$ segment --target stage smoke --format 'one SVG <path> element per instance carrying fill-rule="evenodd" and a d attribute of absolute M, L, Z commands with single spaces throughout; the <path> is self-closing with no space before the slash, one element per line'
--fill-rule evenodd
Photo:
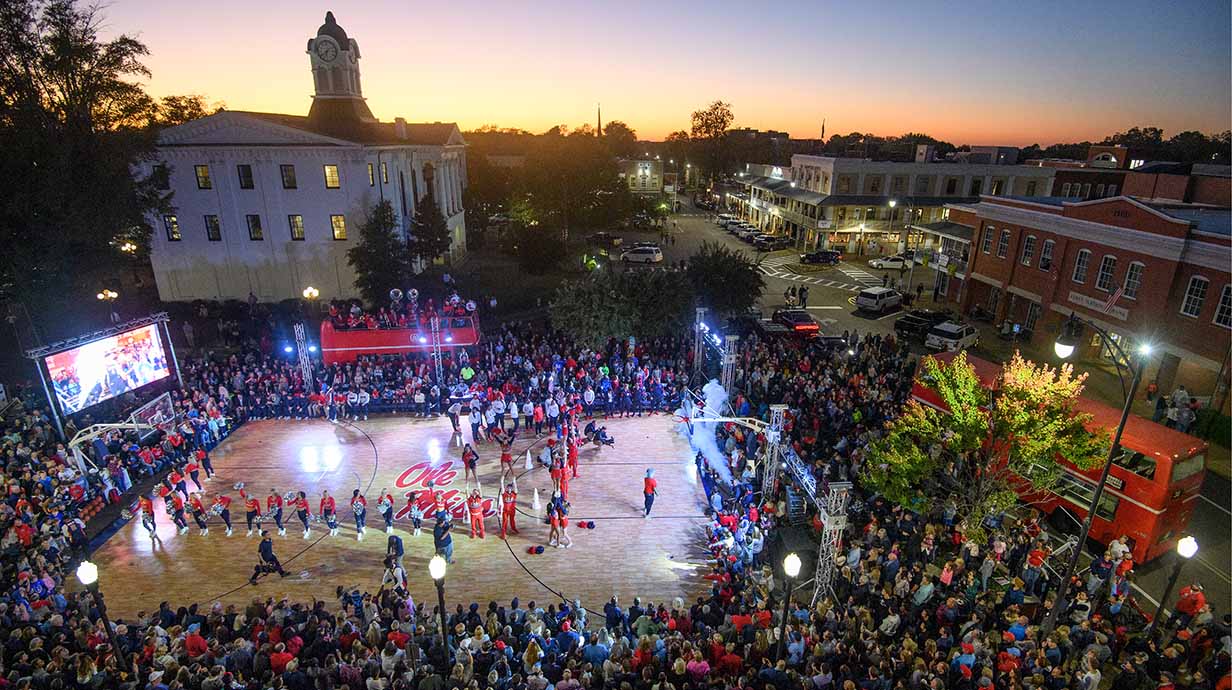
<path fill-rule="evenodd" d="M 718 381 L 713 379 L 702 387 L 702 395 L 705 401 L 705 410 L 692 409 L 695 417 L 691 424 L 682 424 L 683 431 L 689 439 L 691 447 L 697 452 L 701 453 L 713 471 L 725 482 L 730 485 L 733 481 L 728 465 L 727 458 L 719 448 L 716 438 L 718 423 L 698 423 L 696 420 L 708 417 L 721 417 L 727 401 L 727 393 Z M 691 425 L 692 433 L 688 433 Z"/>

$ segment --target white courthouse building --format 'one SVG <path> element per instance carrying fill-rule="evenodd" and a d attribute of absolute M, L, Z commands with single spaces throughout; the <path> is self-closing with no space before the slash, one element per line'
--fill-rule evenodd
<path fill-rule="evenodd" d="M 318 288 L 322 299 L 358 297 L 346 252 L 357 242 L 358 228 L 368 210 L 383 199 L 391 202 L 401 233 L 411 235 L 416 206 L 425 195 L 439 205 L 451 231 L 452 246 L 446 260 L 455 262 L 465 250 L 465 222 L 462 199 L 466 181 L 466 145 L 455 123 L 378 122 L 362 96 L 358 46 L 328 12 L 323 24 L 307 44 L 315 91 L 307 116 L 226 110 L 161 132 L 155 164 L 166 166 L 174 211 L 149 219 L 153 228 L 151 260 L 162 301 L 246 299 L 251 292 L 264 302 L 299 297 L 306 286 Z"/>

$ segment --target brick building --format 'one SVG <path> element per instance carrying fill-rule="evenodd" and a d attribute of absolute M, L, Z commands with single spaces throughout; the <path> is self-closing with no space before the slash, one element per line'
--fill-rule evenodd
<path fill-rule="evenodd" d="M 1155 354 L 1146 375 L 1166 391 L 1183 382 L 1196 395 L 1215 397 L 1215 404 L 1227 407 L 1228 356 L 1232 343 L 1232 212 L 1179 204 L 1144 203 L 1124 196 L 1075 202 L 1054 197 L 1033 200 L 984 197 L 977 204 L 950 204 L 947 223 L 971 229 L 967 282 L 949 289 L 946 297 L 957 302 L 966 315 L 978 307 L 989 311 L 995 323 L 1021 323 L 1025 339 L 1042 344 L 1054 340 L 1060 325 L 1073 312 L 1099 325 L 1120 341 L 1153 343 Z M 1091 358 L 1103 356 L 1097 334 L 1090 333 L 1082 355 Z"/>

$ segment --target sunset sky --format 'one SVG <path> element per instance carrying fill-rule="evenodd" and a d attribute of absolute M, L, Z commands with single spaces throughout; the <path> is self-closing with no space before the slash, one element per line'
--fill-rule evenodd
<path fill-rule="evenodd" d="M 824 116 L 827 135 L 857 131 L 886 135 L 920 131 L 953 143 L 1012 145 L 1093 139 L 1136 125 L 1160 126 L 1167 136 L 1188 128 L 1213 133 L 1228 129 L 1232 105 L 1232 19 L 1229 0 L 1128 1 L 844 2 L 817 0 L 793 2 L 587 2 L 459 0 L 428 2 L 369 0 L 364 2 L 113 0 L 104 7 L 107 31 L 134 34 L 148 44 L 153 95 L 196 93 L 234 109 L 306 114 L 313 88 L 305 48 L 329 9 L 360 47 L 364 93 L 373 112 L 382 120 L 454 121 L 467 130 L 489 123 L 540 132 L 556 124 L 594 123 L 596 102 L 602 102 L 604 120 L 623 119 L 644 139 L 660 139 L 673 130 L 688 128 L 690 113 L 718 98 L 732 104 L 738 126 L 781 130 L 799 138 L 817 137 Z"/>

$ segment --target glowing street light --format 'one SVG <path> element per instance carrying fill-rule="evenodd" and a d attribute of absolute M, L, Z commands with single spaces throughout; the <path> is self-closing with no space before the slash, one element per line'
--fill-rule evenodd
<path fill-rule="evenodd" d="M 447 568 L 447 561 L 442 555 L 438 554 L 431 558 L 428 565 L 429 573 L 435 585 L 438 597 L 438 608 L 443 648 L 442 656 L 445 660 L 445 666 L 448 666 L 449 653 L 448 630 L 444 592 L 444 580 Z M 447 672 L 447 668 L 441 668 L 442 672 Z"/>
<path fill-rule="evenodd" d="M 789 608 L 795 581 L 800 572 L 802 563 L 800 558 L 794 551 L 785 555 L 782 566 L 786 579 L 785 592 L 782 615 L 775 660 L 784 659 L 783 651 L 784 647 Z"/>
<path fill-rule="evenodd" d="M 76 575 L 79 581 L 90 593 L 97 609 L 102 623 L 105 629 L 112 648 L 120 663 L 120 669 L 130 669 L 127 655 L 119 643 L 114 630 L 108 618 L 102 594 L 99 590 L 98 579 L 99 571 L 97 565 L 88 560 L 83 560 L 76 569 Z"/>
<path fill-rule="evenodd" d="M 96 294 L 96 299 L 105 302 L 111 302 L 119 297 L 118 293 L 109 289 L 103 289 L 102 291 Z"/>
<path fill-rule="evenodd" d="M 1178 540 L 1176 550 L 1179 557 L 1176 562 L 1165 590 L 1160 600 L 1148 631 L 1148 640 L 1152 639 L 1163 613 L 1164 606 L 1176 585 L 1184 565 L 1198 553 L 1198 543 L 1193 536 L 1187 535 Z"/>
<path fill-rule="evenodd" d="M 311 286 L 307 286 L 302 292 L 303 297 L 308 300 L 314 300 L 318 298 L 321 292 L 316 288 Z"/>

